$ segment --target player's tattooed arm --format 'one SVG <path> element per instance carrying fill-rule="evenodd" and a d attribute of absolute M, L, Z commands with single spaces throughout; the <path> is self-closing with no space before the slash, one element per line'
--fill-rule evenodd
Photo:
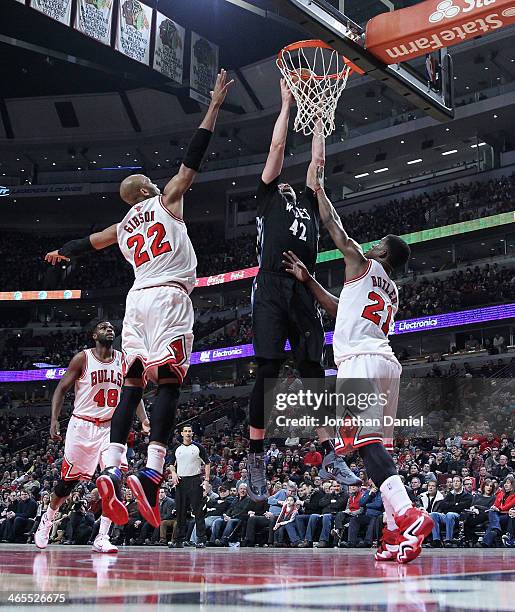
<path fill-rule="evenodd" d="M 336 318 L 339 301 L 337 297 L 322 287 L 310 273 L 304 263 L 291 251 L 283 252 L 284 261 L 282 262 L 286 271 L 293 275 L 299 281 L 305 283 L 323 309 L 331 316 Z"/>
<path fill-rule="evenodd" d="M 365 271 L 367 264 L 367 260 L 360 245 L 348 235 L 343 226 L 341 219 L 333 205 L 327 196 L 324 189 L 324 168 L 320 166 L 317 170 L 317 182 L 315 190 L 319 206 L 320 219 L 322 223 L 328 231 L 335 245 L 340 251 L 344 255 L 346 268 L 346 276 L 354 277 L 359 275 Z"/>
<path fill-rule="evenodd" d="M 51 408 L 51 414 L 50 437 L 54 439 L 60 438 L 59 422 L 59 418 L 63 405 L 66 394 L 80 377 L 86 364 L 85 352 L 81 351 L 74 356 L 70 362 L 68 367 L 64 375 L 59 382 L 52 397 Z"/>
<path fill-rule="evenodd" d="M 315 191 L 318 185 L 317 176 L 319 169 L 325 167 L 325 139 L 321 119 L 318 119 L 316 128 L 313 134 L 312 141 L 312 152 L 311 161 L 307 171 L 306 186 Z"/>
<path fill-rule="evenodd" d="M 92 252 L 96 250 L 100 250 L 117 243 L 117 223 L 99 232 L 95 233 L 83 238 L 69 241 L 59 248 L 46 254 L 44 259 L 53 266 L 62 261 L 69 262 L 71 257 L 83 255 Z"/>
<path fill-rule="evenodd" d="M 163 202 L 166 208 L 176 216 L 183 218 L 183 196 L 191 186 L 200 168 L 214 130 L 219 111 L 234 80 L 227 81 L 227 72 L 222 68 L 217 77 L 214 88 L 211 94 L 211 102 L 203 120 L 190 142 L 183 161 L 178 172 L 166 185 L 163 192 Z"/>
<path fill-rule="evenodd" d="M 268 185 L 278 177 L 280 176 L 284 161 L 285 149 L 288 131 L 288 125 L 290 112 L 290 108 L 293 102 L 293 96 L 287 85 L 285 80 L 281 79 L 280 83 L 282 104 L 280 113 L 276 121 L 274 128 L 269 152 L 265 166 L 261 177 L 263 182 Z"/>

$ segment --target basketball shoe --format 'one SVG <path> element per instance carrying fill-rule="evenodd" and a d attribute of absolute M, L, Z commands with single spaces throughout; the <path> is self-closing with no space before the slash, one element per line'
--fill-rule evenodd
<path fill-rule="evenodd" d="M 108 518 L 116 525 L 122 525 L 128 523 L 128 513 L 123 501 L 122 488 L 122 473 L 117 467 L 107 467 L 96 480 L 97 488 L 102 501 L 102 514 Z"/>
<path fill-rule="evenodd" d="M 161 521 L 159 509 L 158 490 L 163 479 L 162 474 L 153 469 L 146 467 L 138 472 L 138 474 L 129 476 L 127 480 L 127 484 L 133 493 L 138 504 L 138 509 L 143 518 L 154 527 L 159 527 Z"/>
<path fill-rule="evenodd" d="M 247 484 L 248 488 L 247 492 L 250 499 L 255 502 L 260 502 L 265 501 L 268 497 L 267 484 L 264 457 L 264 453 L 249 453 L 247 462 L 248 476 Z"/>
<path fill-rule="evenodd" d="M 396 561 L 399 548 L 398 542 L 400 534 L 398 530 L 392 531 L 385 526 L 383 529 L 381 539 L 380 545 L 374 556 L 376 561 Z"/>
<path fill-rule="evenodd" d="M 48 544 L 50 532 L 53 524 L 47 515 L 45 511 L 42 515 L 38 528 L 34 536 L 34 542 L 36 546 L 40 549 L 45 549 Z"/>
<path fill-rule="evenodd" d="M 318 475 L 324 480 L 335 480 L 340 484 L 349 486 L 350 485 L 361 486 L 362 482 L 360 478 L 354 474 L 342 457 L 341 457 L 332 451 L 325 455 L 321 468 Z"/>
<path fill-rule="evenodd" d="M 110 542 L 109 534 L 99 534 L 95 539 L 92 546 L 92 550 L 96 552 L 103 553 L 117 553 L 118 549 L 115 545 Z"/>
<path fill-rule="evenodd" d="M 434 526 L 434 522 L 425 510 L 413 507 L 407 510 L 402 516 L 394 515 L 394 519 L 399 529 L 397 563 L 407 563 L 415 559 L 421 552 L 423 540 L 431 533 Z"/>

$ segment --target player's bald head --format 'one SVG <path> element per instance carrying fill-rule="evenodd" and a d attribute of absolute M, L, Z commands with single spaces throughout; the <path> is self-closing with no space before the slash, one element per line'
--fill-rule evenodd
<path fill-rule="evenodd" d="M 156 195 L 159 195 L 160 192 L 156 185 L 146 176 L 142 174 L 135 174 L 127 177 L 120 183 L 120 196 L 125 202 L 131 206 Z"/>

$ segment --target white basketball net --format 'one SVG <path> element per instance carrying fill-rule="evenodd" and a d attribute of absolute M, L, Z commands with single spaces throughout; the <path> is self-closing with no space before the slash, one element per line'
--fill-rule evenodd
<path fill-rule="evenodd" d="M 294 124 L 294 130 L 305 135 L 322 135 L 326 137 L 335 130 L 335 113 L 339 98 L 346 86 L 348 78 L 352 70 L 343 57 L 334 50 L 316 45 L 297 48 L 291 51 L 286 48 L 282 50 L 276 62 L 292 93 L 297 104 L 297 113 Z"/>

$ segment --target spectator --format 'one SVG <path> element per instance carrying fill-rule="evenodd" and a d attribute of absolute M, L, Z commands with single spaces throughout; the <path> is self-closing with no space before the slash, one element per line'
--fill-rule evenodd
<path fill-rule="evenodd" d="M 509 474 L 506 478 L 502 486 L 497 492 L 495 498 L 494 503 L 488 512 L 488 527 L 482 541 L 481 546 L 486 547 L 493 547 L 496 541 L 502 534 L 503 530 L 507 530 L 508 526 L 513 520 L 509 515 L 509 510 L 515 507 L 515 476 Z M 513 531 L 511 523 L 510 526 L 512 540 L 513 538 Z"/>
<path fill-rule="evenodd" d="M 222 546 L 226 546 L 243 519 L 247 517 L 249 510 L 252 510 L 253 503 L 247 495 L 247 484 L 241 484 L 238 489 L 238 497 L 232 503 L 225 514 L 220 518 L 215 519 L 212 525 L 212 531 L 210 541 L 211 545 Z"/>
<path fill-rule="evenodd" d="M 429 513 L 433 512 L 436 504 L 444 499 L 443 494 L 437 489 L 437 485 L 436 481 L 430 481 L 427 485 L 427 491 L 420 494 L 419 497 L 419 505 L 425 509 Z"/>
<path fill-rule="evenodd" d="M 452 480 L 452 490 L 437 505 L 436 511 L 431 512 L 430 515 L 434 522 L 434 527 L 432 533 L 432 541 L 431 545 L 434 547 L 442 547 L 442 542 L 440 532 L 441 525 L 445 525 L 446 530 L 446 534 L 443 546 L 452 546 L 454 527 L 457 520 L 462 512 L 470 507 L 472 503 L 472 494 L 464 492 L 462 478 L 456 474 Z"/>
<path fill-rule="evenodd" d="M 305 455 L 303 459 L 304 465 L 308 467 L 314 467 L 318 468 L 322 465 L 323 459 L 321 453 L 317 451 L 314 444 L 310 444 L 309 450 Z"/>
<path fill-rule="evenodd" d="M 369 489 L 364 492 L 359 503 L 363 512 L 352 516 L 349 523 L 348 534 L 348 547 L 370 548 L 374 540 L 378 540 L 379 522 L 384 510 L 380 492 L 375 486 L 372 481 L 369 481 Z M 363 539 L 358 541 L 360 533 L 365 528 L 365 534 Z"/>
<path fill-rule="evenodd" d="M 469 510 L 465 510 L 466 515 L 464 526 L 464 532 L 465 544 L 470 546 L 474 544 L 476 540 L 476 531 L 484 528 L 488 522 L 488 511 L 494 502 L 495 498 L 495 493 L 492 481 L 490 479 L 486 479 L 481 486 L 480 491 L 473 496 L 472 504 Z"/>
<path fill-rule="evenodd" d="M 3 527 L 2 540 L 13 543 L 21 539 L 24 533 L 30 531 L 37 513 L 37 503 L 26 491 L 22 490 L 18 501 L 16 502 L 14 510 L 8 510 L 6 514 L 6 520 Z"/>
<path fill-rule="evenodd" d="M 499 463 L 492 470 L 492 475 L 500 481 L 504 480 L 508 475 L 512 473 L 512 469 L 508 464 L 508 457 L 505 455 L 499 455 Z"/>
<path fill-rule="evenodd" d="M 296 504 L 296 498 L 292 495 L 288 495 L 273 528 L 274 534 L 274 545 L 279 547 L 284 545 L 284 539 L 287 532 L 286 528 L 288 525 L 292 524 L 295 519 L 298 512 L 298 508 Z"/>

